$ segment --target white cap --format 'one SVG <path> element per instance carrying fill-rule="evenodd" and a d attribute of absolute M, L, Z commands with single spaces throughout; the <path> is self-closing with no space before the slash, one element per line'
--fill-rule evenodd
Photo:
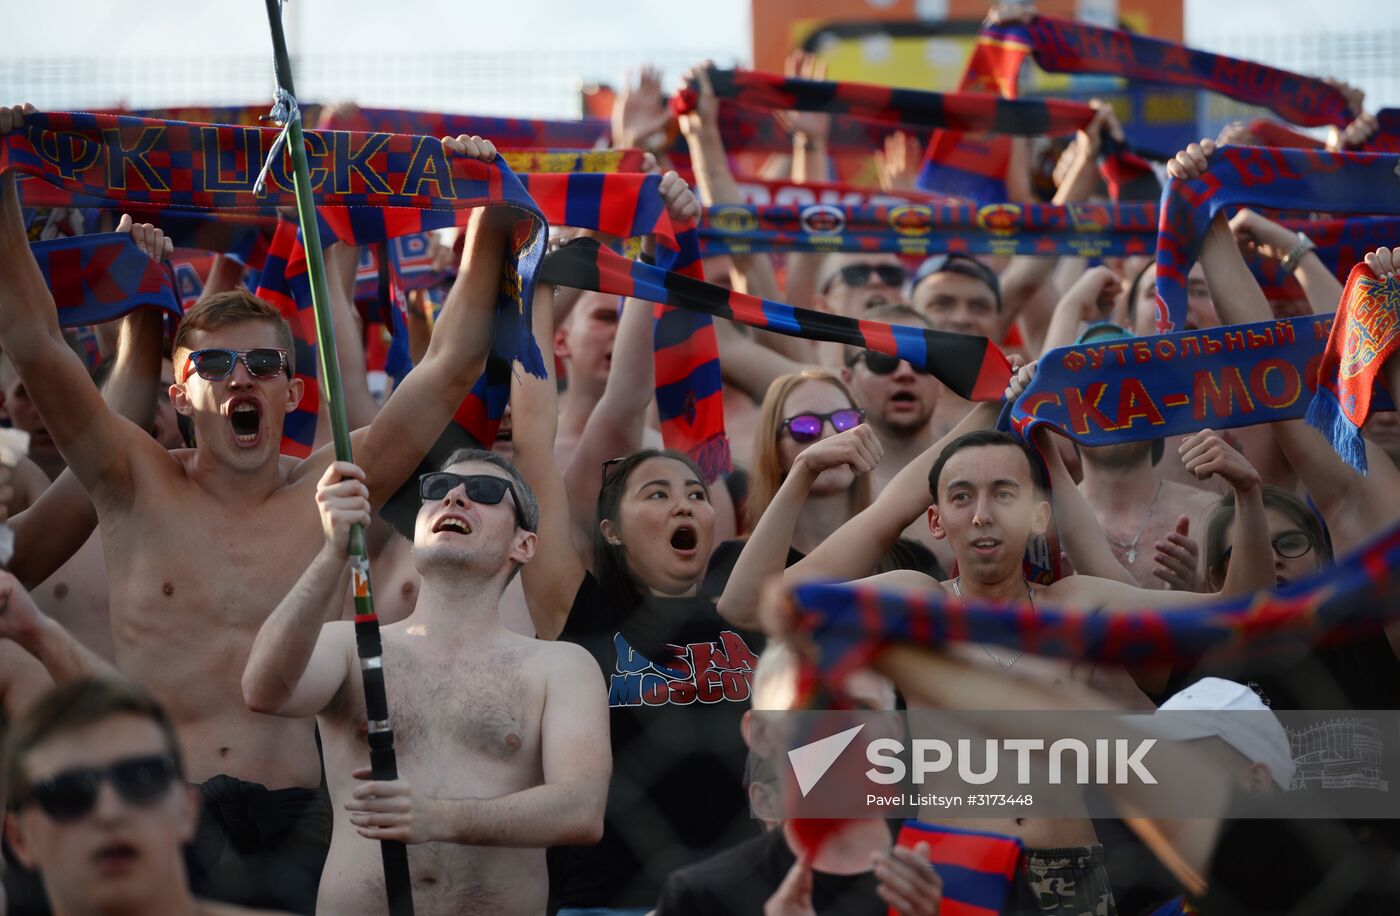
<path fill-rule="evenodd" d="M 1163 737 L 1176 740 L 1191 740 L 1214 737 L 1224 741 L 1250 761 L 1266 765 L 1276 783 L 1285 791 L 1289 788 L 1295 767 L 1287 734 L 1276 716 L 1248 686 L 1220 678 L 1210 677 L 1200 680 L 1169 698 L 1152 716 L 1135 719 L 1134 724 Z M 1190 715 L 1164 715 L 1164 713 L 1190 711 Z"/>

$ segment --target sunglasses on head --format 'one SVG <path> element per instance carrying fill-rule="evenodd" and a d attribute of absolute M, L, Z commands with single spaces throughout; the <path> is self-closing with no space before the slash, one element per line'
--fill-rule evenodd
<path fill-rule="evenodd" d="M 877 277 L 880 284 L 889 287 L 899 287 L 904 283 L 906 272 L 902 266 L 890 264 L 856 264 L 841 267 L 826 283 L 827 290 L 838 276 L 849 287 L 859 287 L 867 285 L 873 276 Z"/>
<path fill-rule="evenodd" d="M 913 286 L 917 287 L 923 280 L 936 274 L 950 272 L 972 277 L 979 280 L 992 289 L 1000 301 L 1000 281 L 995 271 L 970 256 L 958 254 L 939 254 L 928 257 L 916 270 L 913 281 Z"/>
<path fill-rule="evenodd" d="M 288 370 L 287 353 L 284 349 L 263 347 L 244 350 L 220 348 L 210 348 L 193 351 L 188 356 L 183 380 L 188 380 L 191 370 L 207 381 L 219 381 L 228 377 L 233 371 L 238 359 L 242 360 L 250 376 L 261 379 L 270 379 Z"/>
<path fill-rule="evenodd" d="M 170 755 L 153 755 L 123 759 L 103 767 L 71 769 L 34 781 L 14 804 L 16 811 L 32 801 L 52 820 L 58 822 L 73 822 L 89 814 L 95 806 L 102 782 L 110 782 L 117 794 L 128 804 L 145 807 L 155 803 L 164 797 L 179 771 Z"/>
<path fill-rule="evenodd" d="M 800 443 L 809 443 L 820 439 L 825 424 L 829 422 L 835 432 L 840 433 L 848 430 L 860 424 L 865 416 L 864 410 L 857 408 L 848 408 L 821 414 L 813 413 L 798 414 L 783 420 L 782 424 L 794 441 Z"/>
<path fill-rule="evenodd" d="M 420 498 L 425 501 L 438 501 L 444 498 L 458 486 L 464 486 L 467 498 L 473 502 L 485 505 L 497 505 L 502 501 L 506 493 L 510 491 L 512 498 L 511 504 L 519 528 L 528 529 L 511 481 L 492 475 L 461 475 L 444 471 L 420 475 Z"/>
<path fill-rule="evenodd" d="M 1302 557 L 1312 550 L 1314 545 L 1312 537 L 1305 531 L 1294 529 L 1279 533 L 1271 539 L 1271 545 L 1274 552 L 1280 557 L 1290 559 Z M 1227 561 L 1231 557 L 1232 547 L 1227 547 L 1223 554 L 1223 559 Z"/>
<path fill-rule="evenodd" d="M 871 374 L 879 376 L 887 376 L 895 372 L 903 360 L 899 357 L 871 350 L 866 350 L 853 355 L 846 364 L 851 367 L 862 360 Z M 931 373 L 926 369 L 916 366 L 911 363 L 911 367 L 915 373 L 927 375 Z"/>

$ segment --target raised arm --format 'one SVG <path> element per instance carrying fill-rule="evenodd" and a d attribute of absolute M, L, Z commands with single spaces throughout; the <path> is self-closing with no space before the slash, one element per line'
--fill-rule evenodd
<path fill-rule="evenodd" d="M 1394 522 L 1394 506 L 1400 503 L 1400 473 L 1379 449 L 1367 443 L 1369 474 L 1361 475 L 1344 463 L 1321 434 L 1301 420 L 1272 424 L 1276 440 L 1329 528 L 1337 553 L 1345 553 Z M 1273 317 L 1269 304 L 1246 266 L 1230 227 L 1222 215 L 1212 221 L 1200 256 L 1212 297 L 1223 322 L 1231 324 L 1265 321 Z M 1215 146 L 1207 139 L 1191 145 L 1167 164 L 1171 176 L 1181 179 L 1194 179 L 1205 173 Z"/>
<path fill-rule="evenodd" d="M 761 590 L 767 579 L 782 574 L 797 523 L 811 488 L 824 470 L 847 465 L 856 476 L 870 472 L 878 465 L 884 449 L 871 425 L 862 424 L 814 444 L 800 453 L 773 499 L 762 515 L 741 552 L 718 603 L 718 611 L 731 624 L 747 630 L 759 630 L 758 608 Z"/>
<path fill-rule="evenodd" d="M 1097 266 L 1084 272 L 1057 303 L 1044 337 L 1041 355 L 1053 349 L 1072 344 L 1085 322 L 1106 320 L 1123 288 L 1122 280 L 1106 266 Z"/>
<path fill-rule="evenodd" d="M 508 244 L 511 216 L 494 207 L 476 209 L 470 217 L 460 270 L 435 328 L 426 355 L 391 396 L 369 425 L 353 435 L 355 460 L 365 472 L 373 508 L 379 509 L 410 475 L 437 440 L 484 369 L 491 343 L 494 313 L 501 284 L 501 272 Z M 486 140 L 464 137 L 443 140 L 445 152 L 488 162 L 495 160 L 495 147 Z M 329 449 L 322 449 L 298 469 L 297 477 L 320 472 L 330 460 Z"/>
<path fill-rule="evenodd" d="M 1315 246 L 1305 234 L 1291 231 L 1252 210 L 1242 209 L 1229 220 L 1229 227 L 1238 240 L 1254 250 L 1260 256 L 1280 261 L 1284 267 L 1292 272 L 1302 288 L 1314 314 L 1330 314 L 1335 312 L 1344 290 L 1342 285 L 1316 254 Z"/>
<path fill-rule="evenodd" d="M 364 482 L 364 471 L 352 464 L 334 461 L 318 483 L 316 499 L 325 538 L 323 548 L 257 632 L 242 678 L 244 700 L 252 711 L 290 717 L 304 717 L 317 714 L 330 704 L 351 672 L 349 660 L 353 638 L 349 623 L 338 622 L 350 573 L 348 544 L 351 525 L 370 525 L 369 491 Z"/>
<path fill-rule="evenodd" d="M 12 721 L 38 697 L 53 685 L 53 681 L 42 664 L 17 644 L 9 641 L 0 641 L 0 713 Z"/>
<path fill-rule="evenodd" d="M 932 501 L 928 490 L 928 476 L 938 456 L 950 441 L 968 432 L 995 426 L 1001 403 L 985 402 L 977 405 L 946 435 L 900 471 L 881 492 L 873 503 L 827 538 L 820 546 L 800 562 L 784 571 L 784 581 L 788 584 L 822 578 L 851 580 L 870 575 L 911 522 L 925 515 Z"/>
<path fill-rule="evenodd" d="M 87 491 L 71 469 L 65 469 L 31 506 L 8 521 L 15 532 L 15 552 L 8 567 L 27 589 L 37 587 L 79 550 L 97 525 L 97 514 Z M 119 321 L 113 369 L 101 393 L 109 408 L 143 429 L 151 429 L 161 375 L 164 313 L 154 308 L 139 308 Z M 134 225 L 124 214 L 117 230 L 130 232 L 134 241 L 154 260 L 169 256 L 172 246 L 161 231 L 149 224 Z"/>
<path fill-rule="evenodd" d="M 545 847 L 559 845 L 590 845 L 600 840 L 611 762 L 607 698 L 597 664 L 584 650 L 567 642 L 554 644 L 541 725 L 544 784 L 494 798 L 430 798 L 419 794 L 403 777 L 393 782 L 366 781 L 357 786 L 347 807 L 360 835 L 373 840 L 392 840 L 409 843 L 442 842 L 501 847 Z M 354 776 L 367 780 L 369 768 L 357 770 Z"/>
<path fill-rule="evenodd" d="M 679 118 L 679 126 L 687 141 L 701 201 L 708 207 L 718 204 L 741 204 L 745 201 L 729 168 L 718 126 L 718 102 L 713 92 L 706 66 L 686 73 L 687 81 L 693 79 L 699 88 L 696 110 Z M 767 254 L 731 255 L 730 260 L 737 287 L 749 294 L 773 300 L 782 299 L 771 259 Z M 796 362 L 805 363 L 815 361 L 811 342 L 756 330 L 750 338 Z M 819 121 L 808 120 L 801 123 L 814 134 L 795 134 L 794 141 L 808 168 L 824 170 L 826 134 Z M 803 261 L 820 264 L 821 254 L 804 258 L 795 255 L 789 267 L 789 295 L 806 280 L 810 288 L 801 293 L 806 298 L 792 303 L 804 307 L 809 304 L 816 277 L 804 273 Z M 722 351 L 722 366 L 728 355 Z"/>
<path fill-rule="evenodd" d="M 58 324 L 54 300 L 30 251 L 19 202 L 13 171 L 0 178 L 0 347 L 13 362 L 69 467 L 98 502 L 130 498 L 133 461 L 157 455 L 164 459 L 164 451 L 144 431 L 107 408 L 77 354 L 66 344 Z M 23 126 L 25 113 L 33 108 L 0 108 L 0 137 Z"/>
<path fill-rule="evenodd" d="M 601 483 L 602 461 L 631 453 L 641 447 L 647 409 L 654 396 L 653 304 L 629 298 L 624 301 L 622 316 L 614 340 L 612 360 L 603 394 L 589 416 L 574 453 L 564 473 L 575 525 L 590 535 Z M 699 204 L 684 181 L 673 171 L 662 176 L 659 188 L 672 219 L 679 222 L 694 221 L 699 215 Z M 649 238 L 643 241 L 643 252 L 656 243 Z"/>
<path fill-rule="evenodd" d="M 562 631 L 586 569 L 576 549 L 569 495 L 553 454 L 558 423 L 557 388 L 552 361 L 548 361 L 549 376 L 541 380 L 519 370 L 513 373 L 511 396 L 513 461 L 535 495 L 540 510 L 535 556 L 522 568 L 521 577 L 530 616 L 538 638 L 553 639 Z M 545 352 L 553 336 L 551 289 L 542 284 L 537 287 L 533 314 L 534 334 Z"/>

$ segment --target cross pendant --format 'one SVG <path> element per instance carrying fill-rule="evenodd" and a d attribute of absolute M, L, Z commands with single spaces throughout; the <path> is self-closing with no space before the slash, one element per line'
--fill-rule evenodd
<path fill-rule="evenodd" d="M 1126 560 L 1129 565 L 1134 564 L 1137 554 L 1135 548 L 1129 548 L 1126 553 Z"/>

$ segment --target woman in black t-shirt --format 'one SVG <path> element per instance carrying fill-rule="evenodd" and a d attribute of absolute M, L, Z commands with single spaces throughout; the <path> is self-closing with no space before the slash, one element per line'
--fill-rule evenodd
<path fill-rule="evenodd" d="M 577 642 L 595 656 L 607 680 L 614 765 L 602 842 L 595 846 L 559 850 L 550 861 L 554 896 L 563 909 L 601 907 L 644 912 L 654 906 L 668 873 L 757 834 L 759 825 L 748 814 L 742 778 L 747 754 L 739 731 L 763 637 L 733 628 L 718 615 L 712 600 L 697 596 L 714 538 L 714 512 L 703 475 L 687 456 L 670 451 L 644 450 L 605 466 L 594 531 L 594 574 L 577 567 L 574 601 L 558 638 Z"/>

